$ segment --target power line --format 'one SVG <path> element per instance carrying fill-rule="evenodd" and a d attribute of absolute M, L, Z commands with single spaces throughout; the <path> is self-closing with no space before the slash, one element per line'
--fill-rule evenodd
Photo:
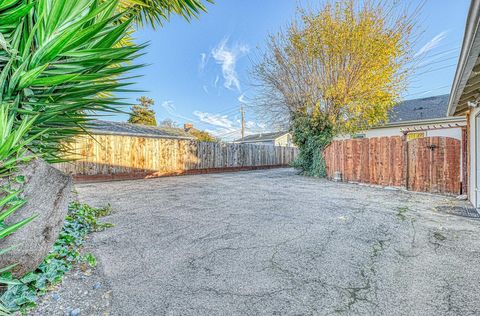
<path fill-rule="evenodd" d="M 457 48 L 454 48 L 443 51 L 435 53 L 436 54 L 428 55 L 428 54 L 424 56 L 429 58 L 434 57 L 440 55 L 451 53 L 456 51 L 460 49 L 460 47 L 455 47 Z"/>
<path fill-rule="evenodd" d="M 233 107 L 227 108 L 221 111 L 217 112 L 216 113 L 216 114 L 225 115 L 230 114 L 234 112 L 238 112 L 238 106 Z"/>
<path fill-rule="evenodd" d="M 418 95 L 426 94 L 430 92 L 446 88 L 451 87 L 451 85 L 446 85 L 441 87 L 440 87 L 419 92 L 409 94 L 404 96 L 404 97 L 408 97 Z"/>
<path fill-rule="evenodd" d="M 225 133 L 217 135 L 216 137 L 224 137 L 232 134 L 242 132 L 239 130 L 235 130 Z"/>
<path fill-rule="evenodd" d="M 231 110 L 227 112 L 218 112 L 217 114 L 224 116 L 227 115 L 227 116 L 237 113 L 237 115 L 239 111 L 238 107 L 236 108 Z"/>
<path fill-rule="evenodd" d="M 450 65 L 449 65 L 435 69 L 430 70 L 417 74 L 414 75 L 417 76 L 418 76 L 433 72 L 449 68 L 455 66 L 457 66 L 457 63 L 454 64 Z"/>
<path fill-rule="evenodd" d="M 234 107 L 227 108 L 221 111 L 217 112 L 214 113 L 216 114 L 223 115 L 227 115 L 232 114 L 236 112 L 239 112 L 238 106 L 234 106 Z M 245 108 L 252 108 L 259 107 L 256 105 L 251 105 L 243 103 L 242 106 Z"/>
<path fill-rule="evenodd" d="M 424 64 L 420 64 L 419 66 L 415 67 L 415 69 L 419 69 L 427 67 L 431 65 L 437 64 L 442 62 L 449 61 L 455 59 L 457 59 L 457 56 L 453 56 L 453 57 L 448 58 Z"/>

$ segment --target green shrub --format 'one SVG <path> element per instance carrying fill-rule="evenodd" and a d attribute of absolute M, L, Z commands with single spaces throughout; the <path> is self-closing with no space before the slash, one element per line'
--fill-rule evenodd
<path fill-rule="evenodd" d="M 26 310 L 35 306 L 38 296 L 43 294 L 47 291 L 49 287 L 58 283 L 62 280 L 63 275 L 71 269 L 75 263 L 85 263 L 93 267 L 97 266 L 96 259 L 91 253 L 81 254 L 81 247 L 85 240 L 86 235 L 95 231 L 99 231 L 112 226 L 110 223 L 102 223 L 98 221 L 99 218 L 108 215 L 111 211 L 110 207 L 102 208 L 93 208 L 85 204 L 81 204 L 76 201 L 70 204 L 63 228 L 58 239 L 55 243 L 52 250 L 36 270 L 26 274 L 19 280 L 14 279 L 11 272 L 7 271 L 3 271 L 1 277 L 9 285 L 0 298 L 0 302 L 10 311 Z"/>
<path fill-rule="evenodd" d="M 326 147 L 330 144 L 334 136 L 333 128 L 328 124 L 328 120 L 324 120 L 319 116 L 315 116 L 297 115 L 293 120 L 293 138 L 294 142 L 299 148 L 299 154 L 297 158 L 293 163 L 294 167 L 302 170 L 304 175 L 318 177 L 326 177 L 326 167 L 323 152 Z"/>

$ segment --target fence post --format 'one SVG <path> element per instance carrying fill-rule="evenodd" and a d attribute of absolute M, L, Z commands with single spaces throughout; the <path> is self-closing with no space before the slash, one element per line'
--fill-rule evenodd
<path fill-rule="evenodd" d="M 407 132 L 404 131 L 403 134 L 402 138 L 403 150 L 403 178 L 402 180 L 404 184 L 405 189 L 408 190 L 409 174 L 409 164 L 408 149 Z"/>

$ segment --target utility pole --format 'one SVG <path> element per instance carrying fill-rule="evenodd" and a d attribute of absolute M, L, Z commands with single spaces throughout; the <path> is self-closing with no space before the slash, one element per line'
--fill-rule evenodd
<path fill-rule="evenodd" d="M 241 105 L 241 135 L 242 141 L 244 140 L 245 128 L 245 115 L 243 105 Z"/>

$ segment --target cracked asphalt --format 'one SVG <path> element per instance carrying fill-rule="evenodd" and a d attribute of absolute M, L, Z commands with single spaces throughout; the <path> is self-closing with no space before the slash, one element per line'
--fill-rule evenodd
<path fill-rule="evenodd" d="M 261 171 L 201 175 L 91 184 L 80 184 L 76 186 L 81 201 L 100 206 L 110 203 L 114 212 L 107 218 L 115 227 L 93 235 L 89 246 L 97 257 L 103 282 L 111 291 L 111 304 L 108 313 L 112 315 L 480 315 L 480 221 L 441 213 L 435 209 L 439 206 L 457 206 L 462 203 L 453 198 L 333 182 L 300 176 L 292 168 Z"/>

